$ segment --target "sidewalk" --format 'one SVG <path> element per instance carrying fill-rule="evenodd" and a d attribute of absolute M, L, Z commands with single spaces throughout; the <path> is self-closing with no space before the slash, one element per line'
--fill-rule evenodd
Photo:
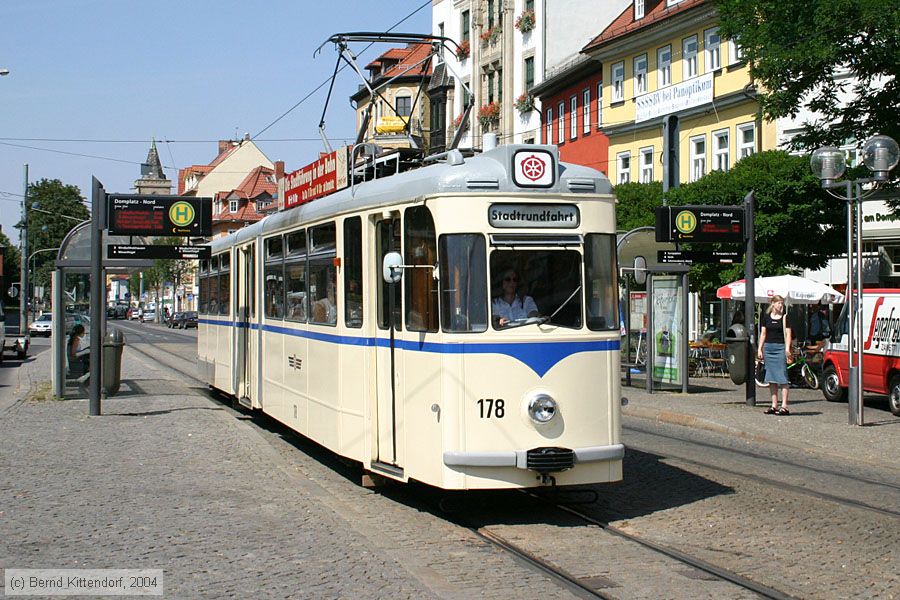
<path fill-rule="evenodd" d="M 729 378 L 691 378 L 688 394 L 671 391 L 654 391 L 651 395 L 643 388 L 644 380 L 633 378 L 634 387 L 622 386 L 622 396 L 629 401 L 623 408 L 623 415 L 701 429 L 751 440 L 777 444 L 837 458 L 900 470 L 895 456 L 900 445 L 900 417 L 893 416 L 887 409 L 886 400 L 865 398 L 864 427 L 849 425 L 848 404 L 827 402 L 819 390 L 792 388 L 789 397 L 790 416 L 767 415 L 763 413 L 770 404 L 769 389 L 757 387 L 756 407 L 747 406 L 745 400 L 745 385 L 734 385 Z"/>

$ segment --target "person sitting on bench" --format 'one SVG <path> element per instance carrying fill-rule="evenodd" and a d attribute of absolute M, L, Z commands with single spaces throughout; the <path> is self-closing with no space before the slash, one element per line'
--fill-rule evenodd
<path fill-rule="evenodd" d="M 81 339 L 85 333 L 85 329 L 83 325 L 77 324 L 73 328 L 67 341 L 66 353 L 67 357 L 69 378 L 79 378 L 89 372 L 90 353 L 89 348 L 80 349 Z"/>

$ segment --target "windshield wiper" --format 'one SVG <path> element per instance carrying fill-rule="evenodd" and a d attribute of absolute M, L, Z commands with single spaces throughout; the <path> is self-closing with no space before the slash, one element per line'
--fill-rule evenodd
<path fill-rule="evenodd" d="M 552 320 L 552 318 L 556 316 L 582 288 L 582 285 L 579 285 L 567 299 L 550 315 L 546 317 L 541 318 L 540 324 L 546 323 Z"/>

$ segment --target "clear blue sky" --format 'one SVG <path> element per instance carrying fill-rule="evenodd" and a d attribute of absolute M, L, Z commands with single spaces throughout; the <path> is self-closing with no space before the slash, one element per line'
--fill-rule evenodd
<path fill-rule="evenodd" d="M 216 155 L 216 141 L 250 134 L 270 160 L 284 160 L 289 171 L 313 161 L 323 148 L 317 129 L 327 90 L 325 86 L 265 132 L 259 133 L 332 75 L 337 55 L 330 43 L 313 59 L 313 52 L 334 32 L 385 30 L 415 12 L 393 31 L 430 33 L 431 3 L 425 0 L 248 1 L 244 0 L 1 0 L 0 5 L 0 67 L 9 69 L 10 75 L 0 78 L 0 221 L 4 233 L 16 244 L 25 163 L 29 164 L 29 180 L 54 179 L 77 186 L 90 201 L 91 175 L 98 177 L 108 192 L 129 193 L 140 174 L 140 165 L 146 158 L 151 138 L 155 137 L 167 177 L 177 183 L 177 168 L 210 162 Z M 355 138 L 355 117 L 348 98 L 360 81 L 348 68 L 339 74 L 326 117 L 326 130 L 333 145 Z M 376 45 L 360 56 L 361 67 L 390 46 Z"/>

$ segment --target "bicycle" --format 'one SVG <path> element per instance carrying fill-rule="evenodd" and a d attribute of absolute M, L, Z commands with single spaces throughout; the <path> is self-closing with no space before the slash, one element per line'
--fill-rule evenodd
<path fill-rule="evenodd" d="M 807 359 L 806 353 L 798 350 L 794 350 L 794 359 L 792 363 L 787 366 L 789 382 L 798 387 L 804 385 L 812 389 L 819 389 L 820 384 L 818 375 L 810 364 Z M 755 379 L 757 385 L 761 387 L 767 387 L 770 385 L 765 382 L 765 366 L 763 361 L 757 361 Z"/>

